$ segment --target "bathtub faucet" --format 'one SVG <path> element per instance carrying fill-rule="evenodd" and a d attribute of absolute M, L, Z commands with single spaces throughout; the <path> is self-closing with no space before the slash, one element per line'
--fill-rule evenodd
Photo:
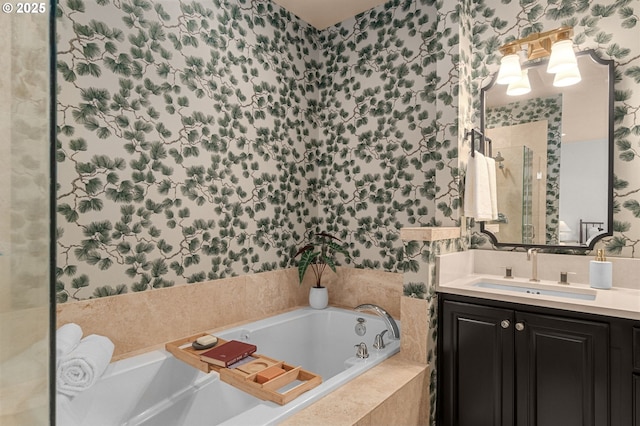
<path fill-rule="evenodd" d="M 400 339 L 400 332 L 399 328 L 397 324 L 390 314 L 378 305 L 372 304 L 361 304 L 354 308 L 357 311 L 373 311 L 384 320 L 386 324 L 390 334 L 391 339 L 396 340 Z"/>
<path fill-rule="evenodd" d="M 359 343 L 361 344 L 355 345 L 356 350 L 357 349 L 356 353 L 356 357 L 363 359 L 368 358 L 369 356 L 368 350 L 366 344 L 363 342 Z"/>

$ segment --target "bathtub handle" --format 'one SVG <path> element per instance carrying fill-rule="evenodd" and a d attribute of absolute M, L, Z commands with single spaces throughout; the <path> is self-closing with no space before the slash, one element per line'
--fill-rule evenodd
<path fill-rule="evenodd" d="M 384 349 L 385 347 L 384 341 L 383 338 L 384 334 L 389 330 L 384 329 L 381 333 L 376 335 L 374 339 L 373 347 L 376 349 Z"/>
<path fill-rule="evenodd" d="M 368 358 L 369 356 L 368 350 L 366 344 L 363 342 L 360 343 L 353 346 L 358 350 L 356 352 L 356 356 L 361 359 Z"/>

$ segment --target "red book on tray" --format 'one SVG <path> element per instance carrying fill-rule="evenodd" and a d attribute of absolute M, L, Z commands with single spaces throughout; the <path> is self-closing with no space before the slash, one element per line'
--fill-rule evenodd
<path fill-rule="evenodd" d="M 200 354 L 200 360 L 223 367 L 227 367 L 232 364 L 245 358 L 253 353 L 258 349 L 255 345 L 235 340 L 231 340 Z"/>

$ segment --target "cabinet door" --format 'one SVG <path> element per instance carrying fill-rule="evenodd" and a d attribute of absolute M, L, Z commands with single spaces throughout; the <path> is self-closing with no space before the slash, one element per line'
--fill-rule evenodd
<path fill-rule="evenodd" d="M 633 410 L 632 408 L 633 416 L 633 426 L 640 426 L 640 375 L 633 375 Z"/>
<path fill-rule="evenodd" d="M 517 312 L 515 329 L 516 361 L 516 413 L 518 426 L 595 426 L 608 425 L 609 396 L 608 381 L 609 368 L 608 349 L 609 324 Z"/>
<path fill-rule="evenodd" d="M 513 426 L 513 390 L 514 358 L 513 311 L 449 301 L 444 301 L 443 308 L 441 330 L 440 335 L 442 347 L 442 396 L 443 426 Z"/>

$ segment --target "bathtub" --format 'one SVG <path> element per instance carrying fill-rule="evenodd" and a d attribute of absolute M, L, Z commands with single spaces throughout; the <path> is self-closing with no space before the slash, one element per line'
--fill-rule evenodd
<path fill-rule="evenodd" d="M 400 341 L 388 341 L 388 333 L 384 334 L 386 346 L 382 351 L 372 348 L 375 335 L 386 329 L 385 323 L 375 315 L 331 307 L 323 310 L 304 308 L 215 333 L 220 338 L 246 341 L 258 346 L 258 353 L 296 365 L 322 376 L 323 383 L 283 406 L 256 398 L 221 381 L 216 371 L 207 374 L 180 361 L 164 350 L 153 351 L 112 363 L 96 385 L 70 400 L 58 395 L 57 414 L 59 426 L 82 425 L 103 426 L 138 425 L 170 426 L 231 425 L 272 425 L 297 412 L 399 351 Z M 355 358 L 355 345 L 365 341 L 369 349 L 369 357 L 365 359 Z M 366 318 L 367 333 L 362 337 L 356 334 L 354 327 L 359 317 Z"/>

